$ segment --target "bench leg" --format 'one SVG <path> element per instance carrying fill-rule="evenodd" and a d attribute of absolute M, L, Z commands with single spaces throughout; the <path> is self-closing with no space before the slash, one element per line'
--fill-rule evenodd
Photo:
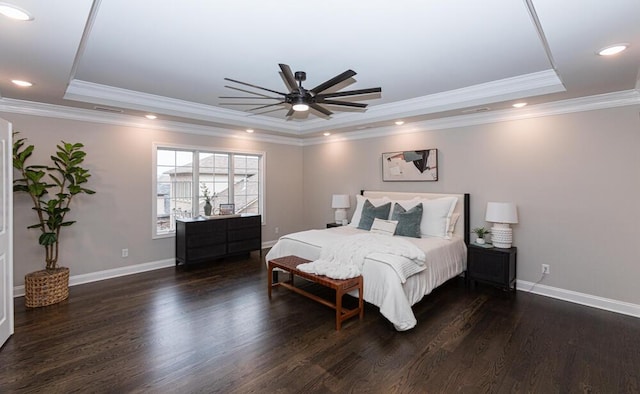
<path fill-rule="evenodd" d="M 273 266 L 270 262 L 268 265 L 268 276 L 267 280 L 268 290 L 268 298 L 271 299 L 271 298 L 273 283 L 272 279 L 274 274 L 273 271 Z"/>
<path fill-rule="evenodd" d="M 343 294 L 341 289 L 336 289 L 336 300 L 335 304 L 336 320 L 336 329 L 338 332 L 341 328 L 342 318 L 342 299 Z"/>
<path fill-rule="evenodd" d="M 359 318 L 361 320 L 363 320 L 364 313 L 363 296 L 363 279 L 362 276 L 359 280 L 359 287 L 358 291 L 359 295 L 359 311 L 360 309 Z"/>

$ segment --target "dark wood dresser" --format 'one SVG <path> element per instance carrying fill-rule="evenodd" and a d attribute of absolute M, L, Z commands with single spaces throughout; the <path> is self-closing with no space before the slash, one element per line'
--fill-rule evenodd
<path fill-rule="evenodd" d="M 211 261 L 233 255 L 246 254 L 252 251 L 261 249 L 261 215 L 242 215 L 238 216 L 211 218 L 205 218 L 201 217 L 188 219 L 176 219 L 176 265 L 181 263 L 186 265 Z"/>

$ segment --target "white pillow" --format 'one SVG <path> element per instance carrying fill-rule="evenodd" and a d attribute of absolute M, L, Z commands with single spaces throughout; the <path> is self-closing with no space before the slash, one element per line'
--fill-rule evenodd
<path fill-rule="evenodd" d="M 449 239 L 448 231 L 451 223 L 451 218 L 457 202 L 457 197 L 444 197 L 440 198 L 427 200 L 422 200 L 423 206 L 423 214 L 420 229 L 422 237 L 434 236 Z"/>
<path fill-rule="evenodd" d="M 453 213 L 450 219 L 448 227 L 447 235 L 449 238 L 453 236 L 457 222 L 460 216 L 460 213 Z"/>
<path fill-rule="evenodd" d="M 367 199 L 376 207 L 385 204 L 391 200 L 386 196 L 378 199 L 367 198 L 361 195 L 356 195 L 356 206 L 349 226 L 357 228 L 360 221 L 364 203 Z"/>
<path fill-rule="evenodd" d="M 393 236 L 395 232 L 398 222 L 394 220 L 386 220 L 375 218 L 371 227 L 370 232 L 385 235 Z"/>

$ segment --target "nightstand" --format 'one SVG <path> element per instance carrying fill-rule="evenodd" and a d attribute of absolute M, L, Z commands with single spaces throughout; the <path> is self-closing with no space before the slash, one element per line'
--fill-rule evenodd
<path fill-rule="evenodd" d="M 500 287 L 507 290 L 515 290 L 516 273 L 517 247 L 512 247 L 508 249 L 498 248 L 485 248 L 471 244 L 468 247 L 467 273 L 466 273 L 468 280 L 472 283 L 478 281 Z"/>
<path fill-rule="evenodd" d="M 330 228 L 343 226 L 341 224 L 333 223 L 327 223 L 326 226 L 326 228 Z"/>

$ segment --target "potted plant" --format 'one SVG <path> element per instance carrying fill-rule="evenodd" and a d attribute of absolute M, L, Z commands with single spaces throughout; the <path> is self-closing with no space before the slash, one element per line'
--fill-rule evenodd
<path fill-rule="evenodd" d="M 490 233 L 490 230 L 483 227 L 477 227 L 473 229 L 472 228 L 472 232 L 476 234 L 477 237 L 475 242 L 480 245 L 485 244 L 485 238 L 484 240 L 485 235 Z"/>
<path fill-rule="evenodd" d="M 207 186 L 203 183 L 201 184 L 201 188 L 203 195 L 203 199 L 205 202 L 203 209 L 204 209 L 204 215 L 207 216 L 211 216 L 212 208 L 211 200 L 216 198 L 215 192 L 212 197 Z"/>
<path fill-rule="evenodd" d="M 63 141 L 58 145 L 55 155 L 50 157 L 54 166 L 36 165 L 28 165 L 27 162 L 34 150 L 34 145 L 25 145 L 26 138 L 15 139 L 13 146 L 13 166 L 22 176 L 14 180 L 13 192 L 25 192 L 30 196 L 38 221 L 27 228 L 38 229 L 40 233 L 38 243 L 45 248 L 45 269 L 25 275 L 25 303 L 27 307 L 34 307 L 50 305 L 68 298 L 68 290 L 69 268 L 57 266 L 61 228 L 73 225 L 76 221 L 69 221 L 65 219 L 70 210 L 71 201 L 79 194 L 94 194 L 95 192 L 84 187 L 90 177 L 89 170 L 80 167 L 87 153 L 82 150 L 83 145 L 79 143 L 67 143 Z"/>

